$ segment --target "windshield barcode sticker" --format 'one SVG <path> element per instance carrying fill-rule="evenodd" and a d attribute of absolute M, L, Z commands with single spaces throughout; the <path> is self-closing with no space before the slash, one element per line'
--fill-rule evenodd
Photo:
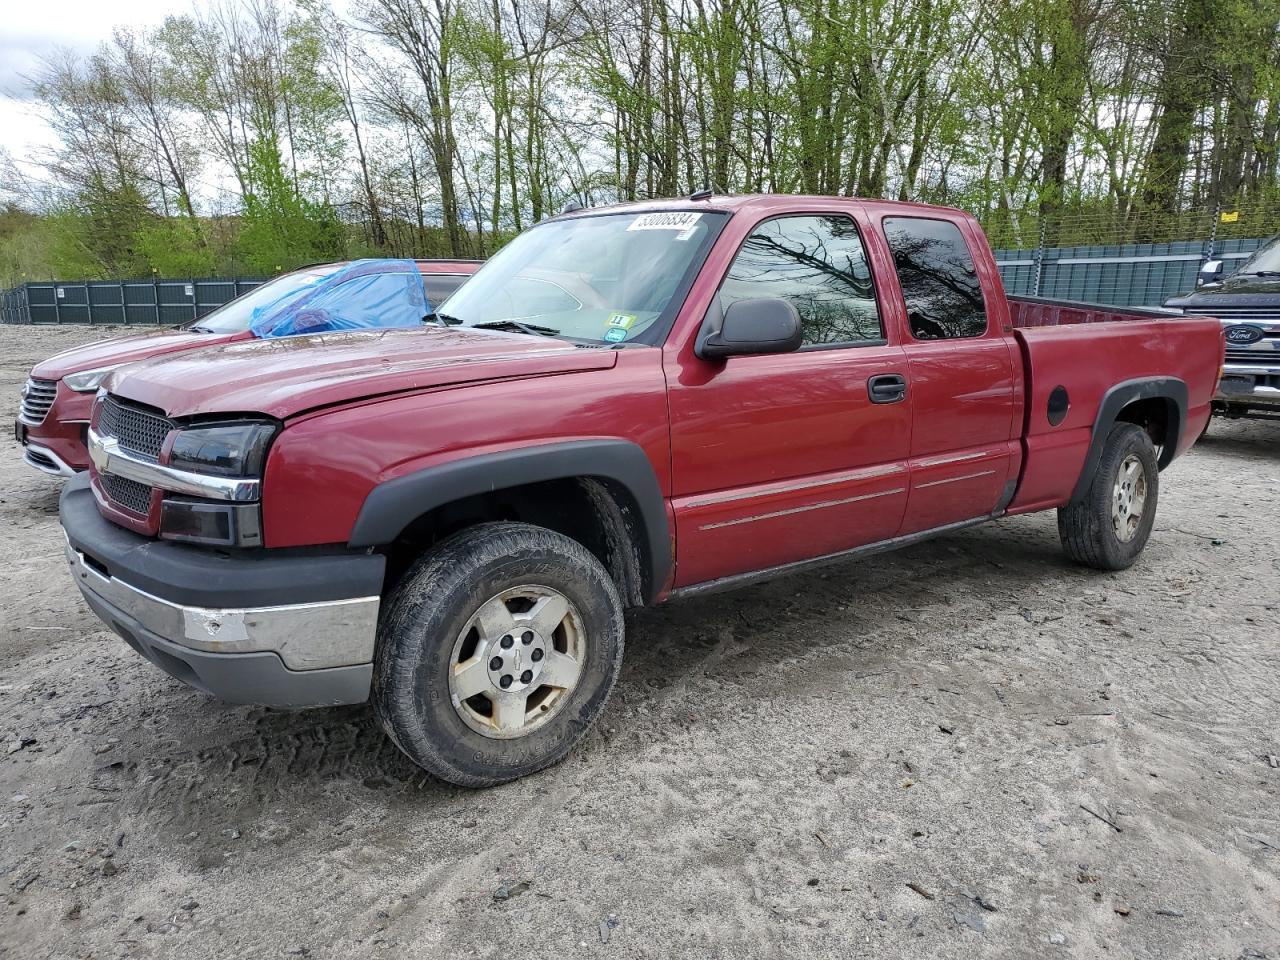
<path fill-rule="evenodd" d="M 682 231 L 688 234 L 697 224 L 701 217 L 701 213 L 691 212 L 663 212 L 638 215 L 634 221 L 627 227 L 627 231 L 648 230 L 665 230 Z"/>

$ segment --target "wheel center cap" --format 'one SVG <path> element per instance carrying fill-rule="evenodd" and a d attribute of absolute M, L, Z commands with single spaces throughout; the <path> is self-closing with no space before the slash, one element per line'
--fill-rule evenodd
<path fill-rule="evenodd" d="M 496 639 L 489 644 L 487 654 L 487 670 L 489 678 L 495 689 L 500 692 L 517 692 L 537 686 L 547 655 L 547 646 L 543 637 L 535 630 L 526 627 L 517 629 L 512 633 Z"/>

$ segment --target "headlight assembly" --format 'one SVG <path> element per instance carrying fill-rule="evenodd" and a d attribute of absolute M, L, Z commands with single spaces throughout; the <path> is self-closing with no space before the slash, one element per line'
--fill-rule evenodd
<path fill-rule="evenodd" d="M 196 473 L 228 477 L 260 477 L 268 447 L 278 428 L 275 423 L 253 422 L 199 425 L 180 430 L 174 439 L 168 460 L 168 466 Z"/>
<path fill-rule="evenodd" d="M 230 478 L 261 478 L 269 445 L 280 427 L 274 422 L 238 421 L 193 425 L 176 431 L 164 468 L 192 474 Z M 229 503 L 188 496 L 167 496 L 162 503 L 158 535 L 163 539 L 214 546 L 256 547 L 262 544 L 260 502 Z"/>
<path fill-rule="evenodd" d="M 63 377 L 63 382 L 70 390 L 81 393 L 96 392 L 108 375 L 114 371 L 115 365 L 71 374 Z"/>

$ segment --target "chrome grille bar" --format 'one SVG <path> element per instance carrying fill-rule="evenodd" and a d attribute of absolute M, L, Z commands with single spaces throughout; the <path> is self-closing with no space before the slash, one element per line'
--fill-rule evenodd
<path fill-rule="evenodd" d="M 123 448 L 117 439 L 103 436 L 91 427 L 88 432 L 88 450 L 92 461 L 99 474 L 112 474 L 166 491 L 232 502 L 249 502 L 258 500 L 260 481 L 255 478 L 234 478 L 205 475 L 158 464 Z"/>
<path fill-rule="evenodd" d="M 44 421 L 55 399 L 57 390 L 57 382 L 43 379 L 29 378 L 24 386 L 19 418 L 22 422 L 32 426 L 38 426 Z"/>

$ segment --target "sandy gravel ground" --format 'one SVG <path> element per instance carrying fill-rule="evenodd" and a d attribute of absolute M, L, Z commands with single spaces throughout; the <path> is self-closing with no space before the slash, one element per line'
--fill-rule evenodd
<path fill-rule="evenodd" d="M 1119 576 L 1084 571 L 1063 562 L 1052 514 L 1002 521 L 898 553 L 729 595 L 670 605 L 630 616 L 627 663 L 605 718 L 566 763 L 527 780 L 480 793 L 428 782 L 384 739 L 363 707 L 294 713 L 222 706 L 158 673 L 101 626 L 80 601 L 64 569 L 56 517 L 57 483 L 22 466 L 11 439 L 0 448 L 0 892 L 0 957 L 47 957 L 989 957 L 1280 958 L 1280 772 L 1267 757 L 1280 754 L 1280 577 L 1280 424 L 1226 423 L 1163 477 L 1160 517 L 1142 563 Z M 89 330 L 0 328 L 0 412 L 9 420 L 30 363 L 90 335 Z"/>

